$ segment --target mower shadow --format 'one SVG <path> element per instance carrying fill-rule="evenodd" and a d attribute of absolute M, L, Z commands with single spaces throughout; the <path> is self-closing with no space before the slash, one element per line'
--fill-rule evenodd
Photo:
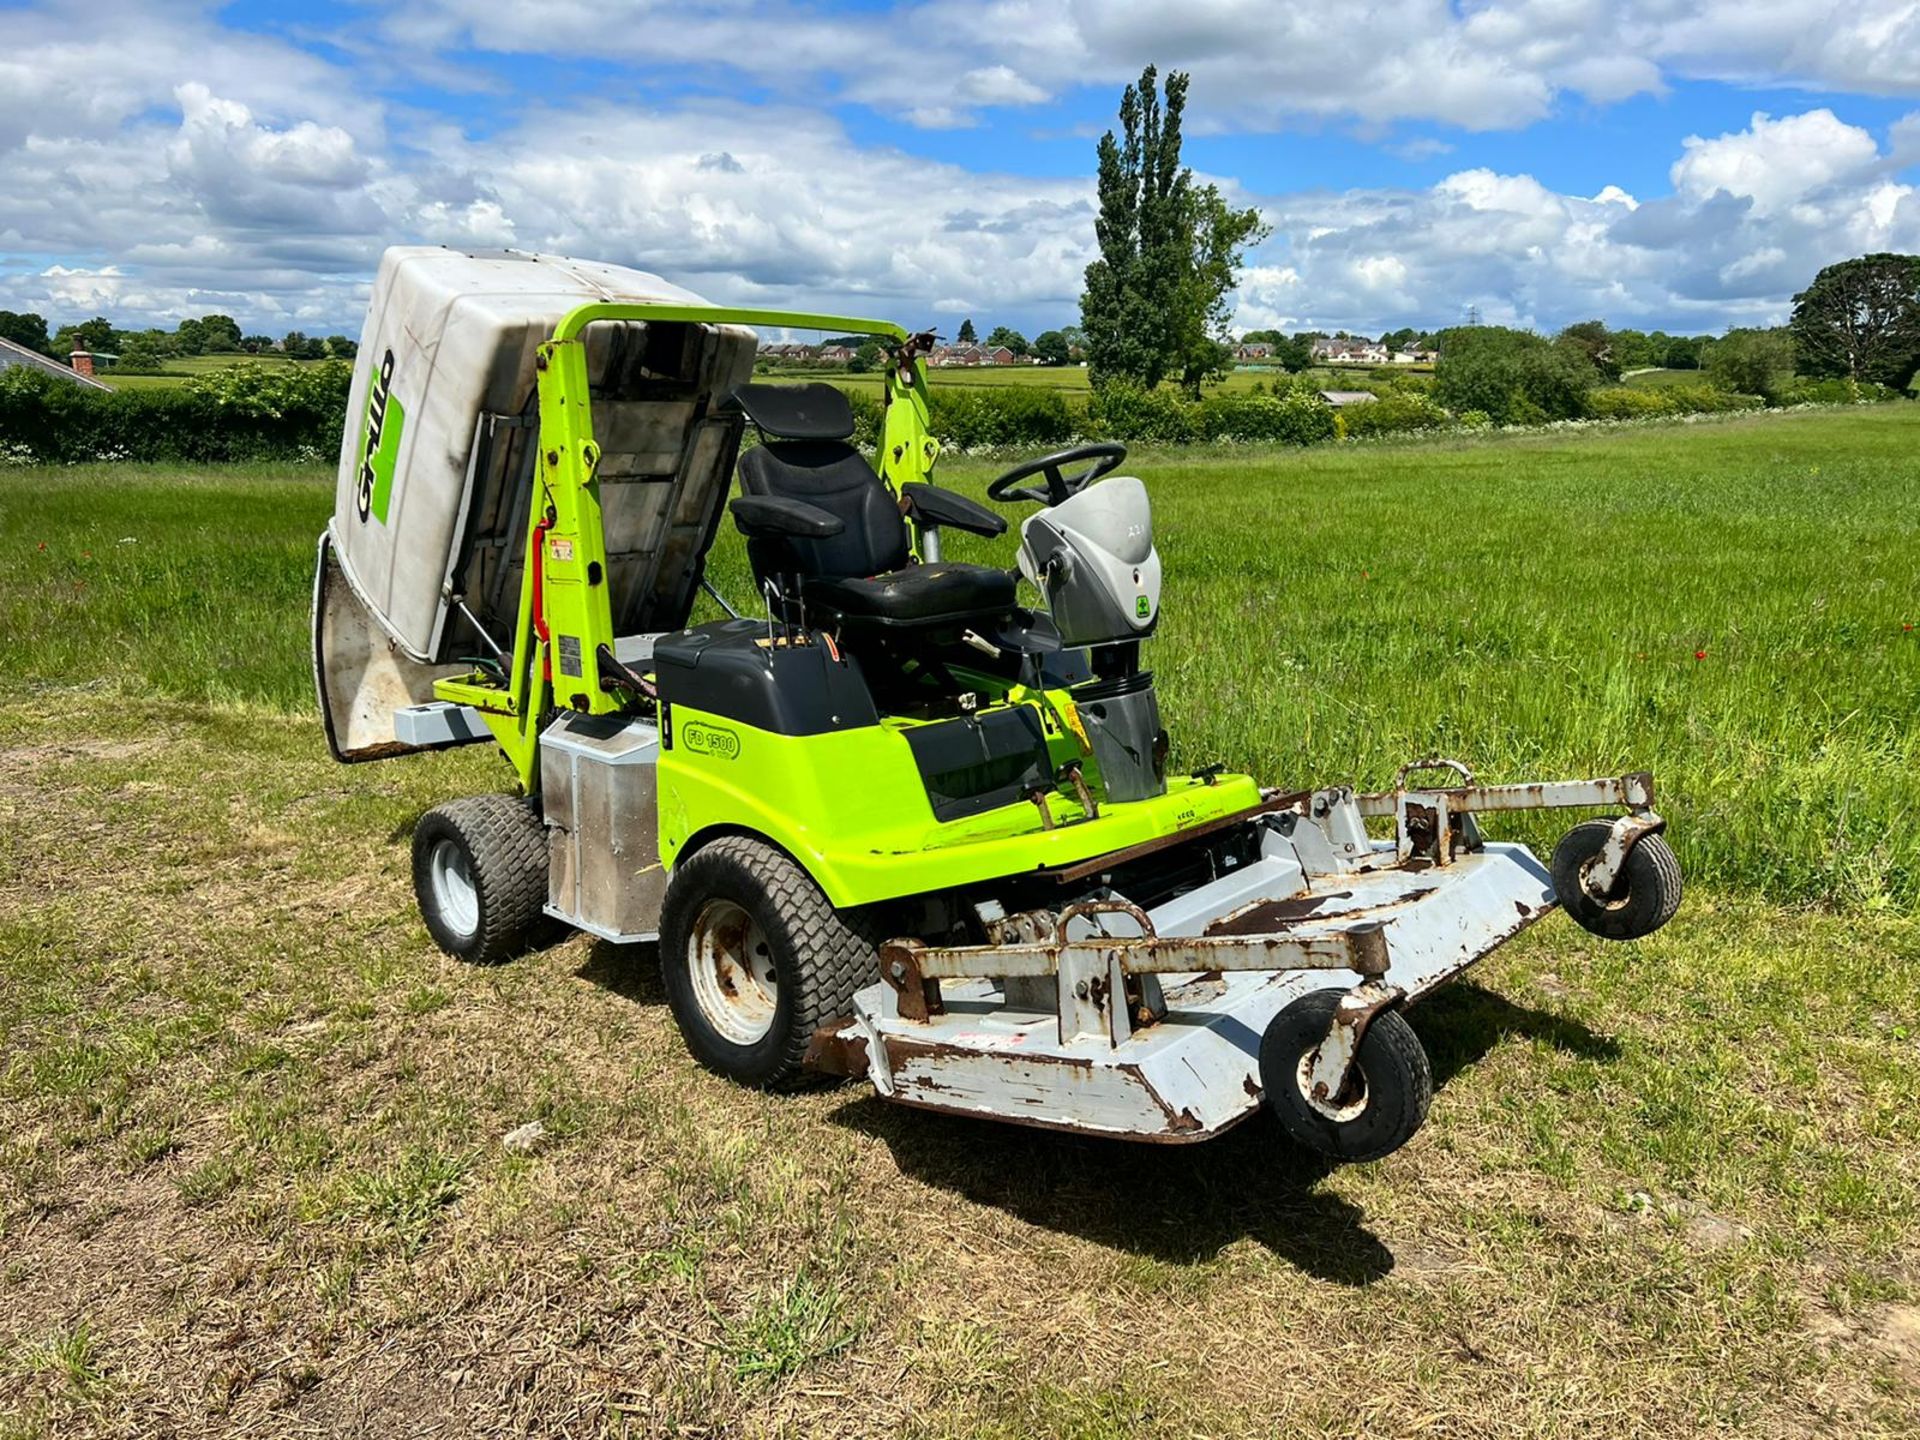
<path fill-rule="evenodd" d="M 1610 1062 L 1621 1053 L 1614 1039 L 1597 1033 L 1576 1018 L 1518 1005 L 1499 993 L 1470 982 L 1458 982 L 1441 989 L 1405 1012 L 1430 1058 L 1436 1092 L 1461 1071 L 1474 1065 L 1505 1038 L 1543 1041 L 1561 1051 L 1586 1059 Z"/>
<path fill-rule="evenodd" d="M 584 962 L 576 972 L 576 978 L 588 981 L 620 997 L 644 1006 L 663 1005 L 666 999 L 659 970 L 657 942 L 647 941 L 624 944 L 595 939 L 588 946 Z"/>
<path fill-rule="evenodd" d="M 1358 1206 L 1316 1188 L 1333 1167 L 1328 1161 L 1289 1144 L 1269 1117 L 1260 1113 L 1220 1138 L 1195 1145 L 1152 1145 L 1058 1133 L 986 1120 L 916 1111 L 865 1095 L 834 1112 L 833 1121 L 884 1142 L 902 1173 L 979 1205 L 993 1206 L 1032 1224 L 1172 1265 L 1204 1263 L 1238 1240 L 1248 1237 L 1317 1279 L 1362 1288 L 1388 1275 L 1395 1261 L 1391 1251 L 1367 1228 Z"/>
<path fill-rule="evenodd" d="M 1360 1208 L 1319 1186 L 1336 1166 L 1288 1141 L 1265 1110 L 1214 1140 L 1192 1145 L 1154 1145 L 1057 1133 L 998 1122 L 908 1109 L 863 1093 L 837 1109 L 833 1121 L 885 1143 L 901 1172 L 977 1204 L 992 1206 L 1033 1224 L 1170 1264 L 1204 1263 L 1237 1241 L 1249 1238 L 1317 1279 L 1354 1287 L 1368 1286 L 1393 1271 L 1395 1254 L 1369 1229 Z M 1410 1012 L 1433 1061 L 1436 1091 L 1510 1035 L 1542 1040 L 1572 1053 L 1601 1060 L 1617 1055 L 1619 1048 L 1578 1021 L 1520 1006 L 1474 984 L 1452 985 Z"/>

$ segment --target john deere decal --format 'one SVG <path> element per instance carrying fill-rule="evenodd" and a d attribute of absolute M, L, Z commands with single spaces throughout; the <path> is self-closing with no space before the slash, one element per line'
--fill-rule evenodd
<path fill-rule="evenodd" d="M 402 405 L 390 395 L 395 362 L 394 353 L 390 349 L 385 352 L 369 396 L 356 498 L 357 513 L 363 523 L 371 516 L 386 525 L 397 457 L 405 418 Z"/>

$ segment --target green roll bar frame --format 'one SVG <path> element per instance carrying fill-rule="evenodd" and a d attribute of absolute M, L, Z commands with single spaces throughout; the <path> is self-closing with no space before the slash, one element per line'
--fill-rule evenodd
<path fill-rule="evenodd" d="M 907 484 L 928 482 L 940 450 L 929 429 L 925 365 L 918 352 L 925 340 L 894 323 L 858 317 L 705 305 L 594 303 L 569 311 L 537 352 L 538 456 L 515 636 L 504 684 L 481 672 L 435 682 L 435 697 L 477 710 L 501 746 L 527 795 L 537 790 L 541 718 L 555 705 L 586 713 L 609 713 L 623 708 L 601 672 L 601 647 L 611 653 L 615 641 L 597 468 L 600 454 L 594 438 L 584 333 L 593 324 L 614 322 L 762 325 L 873 336 L 890 343 L 883 395 L 884 417 L 878 457 L 880 475 L 897 497 Z M 923 540 L 918 523 L 909 521 L 914 551 L 918 556 Z M 560 657 L 560 681 L 553 676 L 556 652 Z"/>

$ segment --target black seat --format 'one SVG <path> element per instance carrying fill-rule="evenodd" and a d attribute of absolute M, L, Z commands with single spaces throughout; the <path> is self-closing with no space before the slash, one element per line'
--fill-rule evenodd
<path fill-rule="evenodd" d="M 908 530 L 898 501 L 850 440 L 855 422 L 846 396 L 832 386 L 817 383 L 801 386 L 746 385 L 735 396 L 767 440 L 742 456 L 738 468 L 745 502 L 735 502 L 735 521 L 747 536 L 749 559 L 757 581 L 790 598 L 796 586 L 810 611 L 824 611 L 851 625 L 910 628 L 970 625 L 1006 615 L 1015 607 L 1015 581 L 1007 571 L 962 563 L 911 564 Z M 754 499 L 784 503 L 755 506 Z"/>

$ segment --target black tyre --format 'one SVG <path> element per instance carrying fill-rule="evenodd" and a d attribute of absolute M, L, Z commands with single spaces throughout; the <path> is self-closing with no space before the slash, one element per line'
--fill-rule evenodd
<path fill-rule="evenodd" d="M 854 993 L 879 979 L 877 940 L 857 916 L 837 910 L 796 862 L 769 844 L 744 837 L 725 837 L 676 865 L 661 910 L 660 959 L 667 1000 L 692 1055 L 707 1067 L 739 1083 L 757 1087 L 777 1086 L 798 1076 L 810 1037 L 819 1026 L 851 1012 Z"/>
<path fill-rule="evenodd" d="M 1418 1131 L 1428 1112 L 1432 1094 L 1431 1066 L 1423 1047 L 1403 1016 L 1393 1010 L 1377 1013 L 1365 1031 L 1346 1090 L 1330 1103 L 1313 1099 L 1309 1077 L 1315 1054 L 1330 1029 L 1342 992 L 1329 989 L 1310 993 L 1283 1009 L 1270 1023 L 1262 1039 L 1259 1059 L 1265 1102 L 1293 1141 L 1336 1160 L 1357 1162 L 1379 1159 L 1399 1148 Z"/>
<path fill-rule="evenodd" d="M 430 933 L 445 952 L 472 964 L 500 963 L 543 942 L 553 930 L 543 913 L 548 888 L 548 843 L 542 819 L 530 802 L 504 794 L 462 798 L 428 811 L 415 826 L 412 849 L 413 878 L 419 907 Z"/>
<path fill-rule="evenodd" d="M 1579 925 L 1598 936 L 1612 940 L 1633 940 L 1652 934 L 1669 921 L 1678 909 L 1682 894 L 1682 878 L 1677 858 L 1661 834 L 1645 835 L 1634 845 L 1611 893 L 1601 898 L 1588 892 L 1585 875 L 1605 844 L 1613 822 L 1601 819 L 1584 822 L 1570 830 L 1556 846 L 1551 865 L 1554 888 L 1561 905 Z"/>

